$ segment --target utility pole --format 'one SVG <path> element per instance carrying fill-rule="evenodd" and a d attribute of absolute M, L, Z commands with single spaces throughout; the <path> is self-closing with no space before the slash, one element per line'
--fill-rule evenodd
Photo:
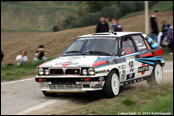
<path fill-rule="evenodd" d="M 148 5 L 148 1 L 145 1 L 145 33 L 148 34 L 149 28 L 149 12 Z"/>

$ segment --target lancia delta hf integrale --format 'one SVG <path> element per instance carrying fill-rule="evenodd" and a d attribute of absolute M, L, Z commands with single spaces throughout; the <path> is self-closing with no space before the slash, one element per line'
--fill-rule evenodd
<path fill-rule="evenodd" d="M 45 96 L 50 96 L 54 95 L 58 93 L 67 92 L 84 92 L 102 90 L 104 95 L 107 97 L 114 97 L 118 95 L 121 86 L 145 80 L 151 85 L 158 85 L 162 83 L 163 77 L 163 73 L 162 68 L 165 64 L 163 57 L 163 50 L 158 44 L 145 34 L 138 32 L 119 32 L 115 33 L 98 33 L 80 36 L 66 49 L 60 57 L 42 64 L 37 68 L 37 75 L 35 79 L 40 85 L 42 91 Z"/>

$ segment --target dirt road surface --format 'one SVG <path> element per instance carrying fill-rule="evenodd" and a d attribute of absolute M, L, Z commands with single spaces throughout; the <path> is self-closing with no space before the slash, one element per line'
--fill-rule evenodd
<path fill-rule="evenodd" d="M 100 95 L 96 92 L 97 93 L 87 94 L 77 94 L 61 95 L 57 97 L 52 98 L 44 97 L 42 94 L 38 84 L 34 81 L 34 78 L 31 78 L 27 79 L 2 83 L 1 84 L 1 115 L 14 114 L 18 114 L 16 115 L 23 114 L 51 114 L 51 112 L 55 112 L 56 111 L 58 113 L 65 112 L 72 108 L 73 107 L 74 109 L 77 105 L 79 107 L 92 102 L 103 98 L 104 97 Z M 173 62 L 166 62 L 166 64 L 164 68 L 163 67 L 164 73 L 164 77 L 163 84 L 168 83 L 172 83 L 173 85 Z M 133 88 L 137 90 L 141 90 L 140 89 L 145 87 L 149 87 L 149 86 L 146 81 L 130 85 L 127 85 L 126 89 L 127 88 Z M 123 92 L 128 91 L 131 89 L 122 91 Z"/>

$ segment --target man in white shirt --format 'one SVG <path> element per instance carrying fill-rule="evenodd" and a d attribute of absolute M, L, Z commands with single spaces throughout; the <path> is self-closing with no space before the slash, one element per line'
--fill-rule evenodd
<path fill-rule="evenodd" d="M 24 62 L 28 61 L 27 52 L 24 50 L 23 50 L 19 53 L 21 54 L 17 56 L 16 59 L 16 64 L 19 66 Z"/>

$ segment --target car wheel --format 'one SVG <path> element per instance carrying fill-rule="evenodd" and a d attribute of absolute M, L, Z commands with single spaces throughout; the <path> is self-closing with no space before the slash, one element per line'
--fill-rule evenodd
<path fill-rule="evenodd" d="M 162 83 L 163 79 L 163 71 L 161 65 L 158 63 L 156 63 L 151 76 L 148 78 L 147 77 L 147 81 L 150 86 L 159 85 Z"/>
<path fill-rule="evenodd" d="M 44 91 L 42 91 L 43 95 L 47 97 L 53 97 L 58 95 L 55 93 L 51 93 Z"/>
<path fill-rule="evenodd" d="M 112 98 L 118 95 L 119 93 L 120 88 L 120 84 L 118 76 L 115 71 L 111 71 L 106 79 L 103 89 L 103 94 L 104 92 L 105 97 L 110 98 Z"/>

